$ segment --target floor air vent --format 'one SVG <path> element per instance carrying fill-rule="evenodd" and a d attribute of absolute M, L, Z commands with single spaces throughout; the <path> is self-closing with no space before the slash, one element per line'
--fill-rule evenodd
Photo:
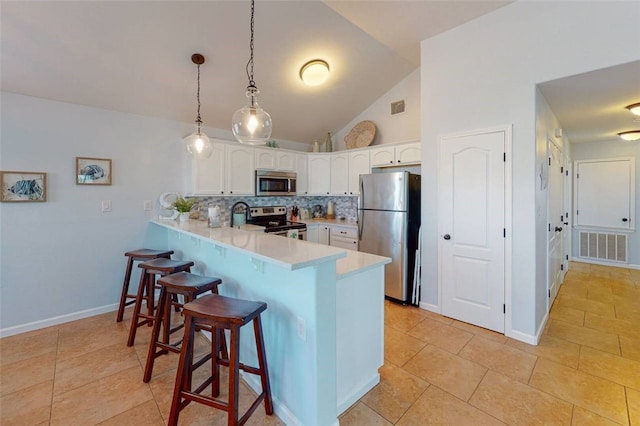
<path fill-rule="evenodd" d="M 627 262 L 627 234 L 618 234 L 594 232 L 588 232 L 580 231 L 580 257 L 615 262 Z"/>

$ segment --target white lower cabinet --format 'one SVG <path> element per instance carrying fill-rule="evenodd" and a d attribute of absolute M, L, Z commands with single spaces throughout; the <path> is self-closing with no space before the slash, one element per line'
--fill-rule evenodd
<path fill-rule="evenodd" d="M 315 224 L 307 224 L 306 239 L 307 241 L 317 243 L 319 242 L 318 233 L 318 231 L 319 225 Z"/>
<path fill-rule="evenodd" d="M 318 243 L 326 245 L 329 245 L 330 237 L 330 227 L 327 225 L 319 225 L 318 228 Z"/>
<path fill-rule="evenodd" d="M 329 240 L 331 246 L 348 249 L 356 251 L 358 250 L 358 244 L 357 229 L 337 226 L 332 226 L 330 232 L 330 236 Z"/>

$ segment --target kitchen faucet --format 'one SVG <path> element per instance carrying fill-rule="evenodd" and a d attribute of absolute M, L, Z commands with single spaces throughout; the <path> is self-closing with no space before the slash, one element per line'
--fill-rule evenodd
<path fill-rule="evenodd" d="M 237 206 L 241 205 L 245 206 L 245 223 L 250 210 L 250 207 L 245 202 L 239 201 L 232 205 L 230 215 L 230 226 L 233 227 L 234 225 L 233 219 L 235 210 Z"/>

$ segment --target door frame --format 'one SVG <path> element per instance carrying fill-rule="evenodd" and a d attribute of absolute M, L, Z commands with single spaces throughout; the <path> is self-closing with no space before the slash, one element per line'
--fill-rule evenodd
<path fill-rule="evenodd" d="M 492 133 L 504 133 L 504 148 L 505 156 L 504 179 L 504 226 L 506 231 L 506 235 L 504 239 L 504 301 L 505 305 L 504 328 L 504 332 L 505 336 L 509 337 L 513 335 L 511 324 L 512 314 L 511 308 L 512 280 L 512 163 L 512 124 L 497 126 L 488 128 L 452 133 L 438 136 L 437 158 L 440 158 L 440 149 L 441 145 L 445 140 L 455 138 L 480 135 Z M 442 311 L 442 273 L 441 240 L 438 243 L 438 278 L 437 282 L 438 296 L 438 307 L 441 314 Z M 438 229 L 440 229 L 441 219 L 438 217 Z M 441 166 L 438 161 L 438 168 Z"/>
<path fill-rule="evenodd" d="M 550 161 L 551 157 L 551 145 L 555 146 L 559 153 L 561 163 L 562 177 L 562 188 L 563 192 L 561 202 L 562 206 L 561 210 L 564 218 L 566 210 L 566 170 L 567 170 L 566 159 L 562 144 L 556 143 L 556 140 L 551 135 L 547 135 L 546 157 Z M 549 243 L 549 237 L 547 233 L 546 273 L 547 305 L 546 313 L 549 313 L 553 304 L 550 297 L 551 283 L 550 278 L 551 256 L 551 247 Z M 563 230 L 566 233 L 561 235 L 562 250 L 560 263 L 562 266 L 560 274 L 560 282 L 558 283 L 554 301 L 564 281 L 564 277 L 566 273 L 564 269 L 565 261 L 565 256 L 567 252 L 565 235 L 569 230 L 567 225 L 563 225 Z M 546 189 L 546 202 L 547 224 L 551 224 L 551 217 L 550 206 L 551 206 L 550 187 L 551 165 L 549 161 L 546 166 L 549 185 L 548 184 Z M 566 218 L 561 222 L 564 224 Z"/>

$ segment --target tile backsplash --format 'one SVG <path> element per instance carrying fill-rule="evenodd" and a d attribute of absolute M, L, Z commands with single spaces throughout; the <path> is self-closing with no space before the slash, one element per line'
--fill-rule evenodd
<path fill-rule="evenodd" d="M 322 206 L 326 214 L 327 203 L 332 200 L 335 204 L 335 213 L 337 218 L 355 219 L 357 215 L 357 197 L 351 197 L 337 196 L 333 197 L 317 196 L 301 196 L 267 197 L 243 196 L 235 197 L 220 197 L 213 196 L 209 197 L 188 197 L 198 199 L 197 207 L 194 207 L 191 217 L 203 220 L 207 220 L 207 208 L 211 205 L 219 205 L 221 212 L 223 221 L 229 221 L 230 217 L 230 210 L 234 203 L 241 201 L 246 202 L 250 207 L 283 205 L 287 207 L 288 214 L 294 205 L 300 208 L 311 208 L 313 211 L 313 206 L 318 204 Z"/>

